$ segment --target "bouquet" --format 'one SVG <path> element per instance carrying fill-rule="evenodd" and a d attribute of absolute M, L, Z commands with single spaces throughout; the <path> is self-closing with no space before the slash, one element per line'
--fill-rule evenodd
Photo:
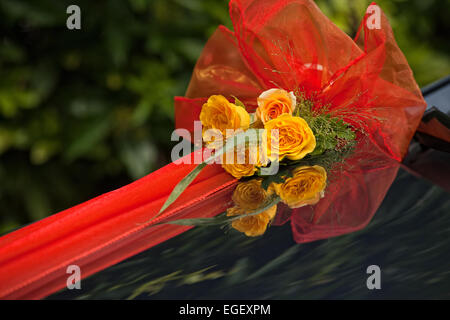
<path fill-rule="evenodd" d="M 164 206 L 162 211 L 174 201 L 200 171 L 206 163 L 213 162 L 221 164 L 224 170 L 241 181 L 235 188 L 232 198 L 234 205 L 227 210 L 226 214 L 213 218 L 176 220 L 171 223 L 194 225 L 204 225 L 231 222 L 231 226 L 249 236 L 258 236 L 264 233 L 268 225 L 275 217 L 278 203 L 282 202 L 290 208 L 294 209 L 317 204 L 324 196 L 327 183 L 327 171 L 336 169 L 352 151 L 356 142 L 358 128 L 354 128 L 341 117 L 330 114 L 324 106 L 317 106 L 314 102 L 303 96 L 304 92 L 300 91 L 296 93 L 277 88 L 272 88 L 262 93 L 257 99 L 258 106 L 255 113 L 249 114 L 246 110 L 246 106 L 236 97 L 234 104 L 221 95 L 210 96 L 203 106 L 200 115 L 203 140 L 211 155 L 182 180 Z"/>
<path fill-rule="evenodd" d="M 220 27 L 209 40 L 196 66 L 185 97 L 175 99 L 177 127 L 185 130 L 180 134 L 186 138 L 201 133 L 204 149 L 202 160 L 175 188 L 159 213 L 168 208 L 207 164 L 218 163 L 232 176 L 239 180 L 232 195 L 232 200 L 226 212 L 213 218 L 177 219 L 169 223 L 189 225 L 229 225 L 249 236 L 258 236 L 264 233 L 268 225 L 291 221 L 295 240 L 302 242 L 337 235 L 360 229 L 368 223 L 383 199 L 398 170 L 398 163 L 403 157 L 426 106 L 405 58 L 396 44 L 392 31 L 384 14 L 376 3 L 372 3 L 367 10 L 355 39 L 351 39 L 326 18 L 312 1 L 300 0 L 287 1 L 275 0 L 266 1 L 232 0 L 229 5 L 235 31 Z"/>

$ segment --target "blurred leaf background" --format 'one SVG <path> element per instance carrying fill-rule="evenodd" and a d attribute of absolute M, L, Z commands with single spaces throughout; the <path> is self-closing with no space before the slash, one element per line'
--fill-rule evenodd
<path fill-rule="evenodd" d="M 232 28 L 228 15 L 228 0 L 111 0 L 89 1 L 43 0 L 37 1 L 15 0 L 0 0 L 0 234 L 59 211 L 126 184 L 159 168 L 170 161 L 170 135 L 174 127 L 173 114 L 173 96 L 184 94 L 193 68 L 205 42 L 220 23 Z M 420 87 L 450 74 L 450 43 L 448 39 L 450 21 L 446 15 L 450 10 L 450 2 L 434 0 L 379 0 L 379 4 L 389 17 L 399 44 L 409 61 Z M 370 1 L 360 0 L 317 0 L 317 4 L 337 25 L 353 36 Z M 66 7 L 76 3 L 81 9 L 82 30 L 66 29 Z"/>

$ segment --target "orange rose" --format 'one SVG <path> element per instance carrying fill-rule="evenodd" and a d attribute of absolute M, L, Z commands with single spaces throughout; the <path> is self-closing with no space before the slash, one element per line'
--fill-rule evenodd
<path fill-rule="evenodd" d="M 283 114 L 276 118 L 265 123 L 265 131 L 263 134 L 263 149 L 265 153 L 265 156 L 273 161 L 277 159 L 280 161 L 285 157 L 291 160 L 299 160 L 303 158 L 314 150 L 316 146 L 316 139 L 311 129 L 306 121 L 302 118 L 293 116 L 289 114 Z M 276 135 L 276 131 L 278 134 L 278 140 Z"/>
<path fill-rule="evenodd" d="M 314 205 L 322 198 L 326 187 L 327 177 L 326 171 L 323 167 L 315 165 L 316 166 L 304 166 L 297 168 L 293 171 L 293 177 L 288 178 L 283 184 L 272 184 L 273 187 L 276 193 L 280 196 L 281 200 L 291 208 L 297 208 L 308 205 Z"/>
<path fill-rule="evenodd" d="M 265 123 L 280 116 L 282 114 L 292 114 L 296 106 L 296 98 L 293 92 L 288 92 L 282 89 L 271 89 L 262 93 L 257 100 L 258 106 L 256 113 L 257 117 L 264 123 Z"/>
<path fill-rule="evenodd" d="M 244 233 L 248 236 L 259 236 L 264 234 L 270 221 L 275 217 L 277 206 L 275 205 L 269 209 L 259 214 L 245 217 L 232 221 L 232 227 L 239 231 Z M 246 210 L 236 206 L 227 210 L 227 216 L 236 216 L 246 214 Z"/>
<path fill-rule="evenodd" d="M 226 129 L 231 129 L 236 130 L 240 129 L 247 130 L 250 124 L 250 117 L 245 109 L 229 102 L 226 98 L 220 95 L 212 95 L 203 106 L 200 115 L 200 121 L 202 122 L 203 132 L 209 129 L 218 129 L 225 138 L 226 136 Z"/>

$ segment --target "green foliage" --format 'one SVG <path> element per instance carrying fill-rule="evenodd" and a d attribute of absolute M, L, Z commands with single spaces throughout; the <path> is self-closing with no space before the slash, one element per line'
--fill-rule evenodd
<path fill-rule="evenodd" d="M 356 136 L 352 129 L 342 119 L 334 117 L 324 112 L 327 108 L 322 108 L 320 113 L 311 111 L 312 103 L 302 99 L 294 111 L 294 115 L 302 117 L 308 124 L 313 132 L 316 139 L 316 146 L 314 150 L 311 154 L 312 156 L 324 154 L 327 151 L 337 150 L 335 151 L 342 151 L 353 146 Z"/>
<path fill-rule="evenodd" d="M 22 0 L 1 0 L 0 5 L 0 29 L 2 33 L 0 45 L 0 218 L 0 233 L 41 218 L 126 184 L 149 173 L 170 162 L 170 150 L 174 143 L 169 140 L 174 127 L 173 96 L 184 95 L 195 63 L 206 41 L 219 24 L 230 25 L 226 0 L 204 1 L 155 0 L 61 1 L 45 0 L 37 2 Z M 81 31 L 66 29 L 66 7 L 75 3 L 81 7 Z"/>
<path fill-rule="evenodd" d="M 0 8 L 0 134 L 0 233 L 41 218 L 128 183 L 168 163 L 171 147 L 170 134 L 174 126 L 173 115 L 173 96 L 184 94 L 195 63 L 206 41 L 220 23 L 231 28 L 227 0 L 111 0 L 105 1 L 69 0 L 1 0 Z M 398 41 L 413 69 L 420 85 L 425 85 L 450 73 L 449 46 L 447 39 L 449 2 L 434 0 L 381 0 L 377 1 L 388 15 Z M 318 4 L 332 20 L 350 34 L 354 32 L 369 1 L 317 0 Z M 82 30 L 76 31 L 66 29 L 66 8 L 71 4 L 79 5 L 82 12 Z"/>

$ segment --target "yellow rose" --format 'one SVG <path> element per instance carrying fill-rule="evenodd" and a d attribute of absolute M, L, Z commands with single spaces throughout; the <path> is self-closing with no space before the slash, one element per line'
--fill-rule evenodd
<path fill-rule="evenodd" d="M 277 206 L 275 205 L 269 209 L 259 214 L 245 217 L 232 221 L 232 227 L 239 231 L 244 233 L 248 236 L 260 236 L 265 232 L 270 221 L 275 217 Z M 237 206 L 227 210 L 227 216 L 236 216 L 248 213 L 243 209 Z"/>
<path fill-rule="evenodd" d="M 253 179 L 248 181 L 239 183 L 233 193 L 232 198 L 233 202 L 238 206 L 246 210 L 255 210 L 263 206 L 265 202 L 270 194 L 265 190 L 261 186 L 262 181 L 257 179 Z"/>
<path fill-rule="evenodd" d="M 293 176 L 289 178 L 282 184 L 273 184 L 273 187 L 284 203 L 286 204 L 291 208 L 297 208 L 308 205 L 314 205 L 322 198 L 326 187 L 327 177 L 326 171 L 323 167 L 315 165 L 316 166 L 304 166 L 297 168 L 293 171 Z"/>
<path fill-rule="evenodd" d="M 277 159 L 280 161 L 285 157 L 291 160 L 299 160 L 303 158 L 314 150 L 316 146 L 316 139 L 311 129 L 307 123 L 303 118 L 293 116 L 289 114 L 283 114 L 275 119 L 269 121 L 265 123 L 265 130 L 263 134 L 263 149 L 267 157 L 273 161 Z M 277 138 L 276 132 L 278 132 L 278 136 Z"/>
<path fill-rule="evenodd" d="M 251 176 L 257 171 L 256 160 L 252 157 L 252 153 L 246 147 L 245 152 L 241 150 L 243 148 L 238 148 L 233 151 L 223 155 L 223 159 L 222 166 L 227 172 L 237 179 L 241 179 L 242 177 Z M 246 157 L 242 159 L 238 159 L 241 157 Z"/>
<path fill-rule="evenodd" d="M 202 122 L 203 132 L 209 129 L 218 129 L 225 138 L 226 136 L 226 129 L 231 129 L 235 130 L 242 129 L 247 130 L 250 124 L 250 116 L 245 109 L 229 102 L 226 98 L 220 95 L 212 95 L 202 107 L 200 115 L 200 121 Z"/>
<path fill-rule="evenodd" d="M 288 92 L 284 90 L 280 89 L 271 89 L 262 93 L 257 100 L 258 106 L 256 113 L 257 117 L 264 123 L 265 123 L 280 116 L 282 114 L 292 114 L 296 106 L 296 98 L 293 92 Z"/>
<path fill-rule="evenodd" d="M 222 158 L 222 166 L 225 170 L 239 180 L 243 177 L 252 176 L 262 164 L 261 165 L 261 160 L 259 157 L 259 147 L 254 145 L 250 146 L 246 145 L 248 146 L 242 147 L 237 147 L 234 151 L 226 153 Z"/>

